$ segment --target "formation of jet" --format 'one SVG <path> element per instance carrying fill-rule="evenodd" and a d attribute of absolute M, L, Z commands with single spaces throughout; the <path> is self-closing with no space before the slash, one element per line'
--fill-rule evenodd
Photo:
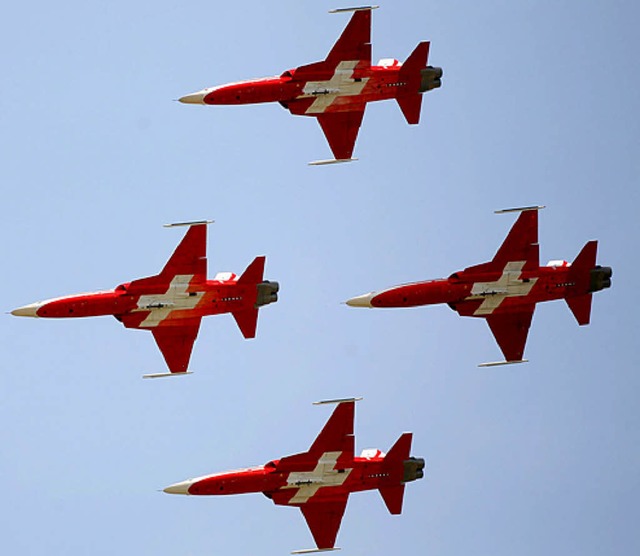
<path fill-rule="evenodd" d="M 611 286 L 612 268 L 596 265 L 597 241 L 588 241 L 572 264 L 562 260 L 552 260 L 544 267 L 539 266 L 538 221 L 538 206 L 502 210 L 497 213 L 520 211 L 520 215 L 503 243 L 491 261 L 456 272 L 448 278 L 406 284 L 354 297 L 345 303 L 354 307 L 409 307 L 445 303 L 461 315 L 485 318 L 506 360 L 481 366 L 521 362 L 536 303 L 564 298 L 580 326 L 589 324 L 592 301 L 592 293 Z"/>
<path fill-rule="evenodd" d="M 33 303 L 11 311 L 16 317 L 69 318 L 112 315 L 126 327 L 151 331 L 170 372 L 149 374 L 144 377 L 187 375 L 192 350 L 203 316 L 231 313 L 245 338 L 255 338 L 259 308 L 278 301 L 279 284 L 264 279 L 265 256 L 256 257 L 240 276 L 227 272 L 218 273 L 212 281 L 207 279 L 206 241 L 208 220 L 167 225 L 188 227 L 186 234 L 159 274 L 125 283 L 112 290 L 66 296 Z M 572 263 L 555 259 L 542 268 L 539 264 L 538 211 L 541 207 L 526 207 L 496 212 L 521 212 L 492 261 L 466 268 L 446 278 L 406 284 L 355 297 L 345 302 L 352 307 L 409 307 L 445 303 L 462 316 L 485 318 L 505 359 L 482 366 L 521 363 L 536 303 L 564 298 L 580 326 L 589 324 L 593 293 L 611 286 L 612 268 L 596 265 L 597 241 L 589 241 Z M 430 42 L 420 42 L 403 64 L 392 58 L 371 65 L 371 12 L 377 5 L 331 11 L 355 13 L 325 60 L 285 71 L 279 76 L 250 80 L 204 89 L 178 99 L 185 104 L 230 105 L 277 102 L 294 114 L 317 118 L 335 158 L 310 163 L 325 164 L 355 160 L 352 156 L 367 103 L 395 98 L 408 124 L 419 124 L 423 93 L 441 87 L 442 69 L 428 65 Z M 200 496 L 262 493 L 276 504 L 300 508 L 317 548 L 298 551 L 293 554 L 333 550 L 350 493 L 378 489 L 390 514 L 401 514 L 406 484 L 424 477 L 425 460 L 411 456 L 412 433 L 403 433 L 386 454 L 374 448 L 355 456 L 354 419 L 356 397 L 317 403 L 338 405 L 308 451 L 268 462 L 261 466 L 203 476 L 176 483 L 164 489 L 165 493 Z"/>
<path fill-rule="evenodd" d="M 299 507 L 312 533 L 317 549 L 294 551 L 300 553 L 335 549 L 335 541 L 350 493 L 378 489 L 390 513 L 401 514 L 405 484 L 423 477 L 424 459 L 410 456 L 412 433 L 403 433 L 386 455 L 377 449 L 364 450 L 358 458 L 354 454 L 354 409 L 356 398 L 321 402 L 339 404 L 308 451 L 268 462 L 266 465 L 199 477 L 174 484 L 164 489 L 165 493 L 189 495 L 225 495 L 251 493 L 262 493 L 278 505 Z"/>
<path fill-rule="evenodd" d="M 367 102 L 396 98 L 408 124 L 419 124 L 423 93 L 441 86 L 442 68 L 427 66 L 430 42 L 421 42 L 403 64 L 394 59 L 381 59 L 376 66 L 371 64 L 371 11 L 374 7 L 338 9 L 332 12 L 355 11 L 349 23 L 325 60 L 286 71 L 279 76 L 243 81 L 205 89 L 182 97 L 180 103 L 215 105 L 231 105 L 278 102 L 293 114 L 316 117 L 326 137 L 335 159 L 316 161 L 310 164 L 322 164 L 352 160 L 352 154 Z"/>
<path fill-rule="evenodd" d="M 167 225 L 190 227 L 183 239 L 159 274 L 120 285 L 113 290 L 79 294 L 41 301 L 11 311 L 14 316 L 53 318 L 83 317 L 112 315 L 126 327 L 151 331 L 163 355 L 170 372 L 144 375 L 148 378 L 188 373 L 188 364 L 203 316 L 231 312 L 245 338 L 255 337 L 259 307 L 277 301 L 278 283 L 263 280 L 265 257 L 257 257 L 240 277 L 228 272 L 218 273 L 213 280 L 207 280 L 206 236 L 208 220 Z"/>

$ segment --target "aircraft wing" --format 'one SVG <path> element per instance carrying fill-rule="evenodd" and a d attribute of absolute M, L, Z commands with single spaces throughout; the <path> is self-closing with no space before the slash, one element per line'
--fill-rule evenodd
<path fill-rule="evenodd" d="M 342 62 L 349 62 L 348 66 L 353 70 L 361 68 L 367 68 L 371 66 L 371 10 L 357 10 L 327 56 L 325 60 L 301 66 L 295 69 L 295 77 L 317 79 L 323 76 L 328 79 Z"/>
<path fill-rule="evenodd" d="M 524 210 L 520 215 L 512 227 L 504 241 L 491 262 L 467 268 L 466 271 L 483 272 L 502 271 L 508 262 L 524 262 L 522 270 L 532 270 L 539 267 L 538 222 L 538 210 Z"/>
<path fill-rule="evenodd" d="M 361 10 L 355 12 L 352 16 L 347 26 L 327 56 L 326 61 L 338 63 L 342 61 L 349 61 L 358 60 L 371 66 L 371 10 Z"/>
<path fill-rule="evenodd" d="M 322 454 L 328 452 L 342 452 L 342 457 L 352 459 L 354 455 L 354 417 L 355 401 L 349 401 L 338 404 L 331 416 L 310 448 L 308 453 L 317 454 Z"/>
<path fill-rule="evenodd" d="M 206 281 L 207 269 L 206 247 L 207 225 L 196 224 L 191 226 L 160 273 L 161 274 L 135 280 L 127 285 L 127 289 L 131 295 L 143 290 L 146 294 L 163 292 L 176 276 L 188 276 L 188 280 L 181 279 L 179 283 L 197 283 Z"/>
<path fill-rule="evenodd" d="M 354 411 L 355 401 L 340 402 L 308 451 L 281 458 L 278 463 L 278 470 L 283 471 L 305 471 L 314 469 L 324 454 L 329 453 L 336 454 L 335 467 L 346 465 L 352 461 L 354 456 Z M 288 504 L 290 496 L 281 502 L 274 497 L 274 502 Z"/>
<path fill-rule="evenodd" d="M 534 305 L 523 307 L 518 307 L 516 312 L 505 312 L 489 315 L 485 318 L 504 356 L 506 361 L 519 361 L 523 359 L 523 354 L 527 338 L 535 307 Z"/>
<path fill-rule="evenodd" d="M 348 495 L 346 495 L 325 502 L 309 503 L 301 506 L 301 510 L 318 548 L 321 549 L 327 549 L 334 548 L 337 535 L 344 514 L 348 499 Z"/>
<path fill-rule="evenodd" d="M 207 225 L 191 225 L 189 229 L 176 249 L 161 271 L 161 275 L 167 275 L 171 276 L 180 275 L 193 275 L 196 281 L 206 280 L 207 268 L 206 250 L 207 230 Z"/>
<path fill-rule="evenodd" d="M 187 371 L 189 361 L 194 343 L 198 334 L 201 318 L 187 319 L 181 320 L 179 325 L 159 326 L 151 329 L 156 342 L 163 355 L 167 365 L 172 373 L 182 373 Z"/>
<path fill-rule="evenodd" d="M 359 130 L 364 114 L 364 104 L 361 109 L 341 112 L 327 112 L 317 114 L 317 118 L 333 153 L 334 157 L 338 160 L 347 160 L 351 158 Z"/>

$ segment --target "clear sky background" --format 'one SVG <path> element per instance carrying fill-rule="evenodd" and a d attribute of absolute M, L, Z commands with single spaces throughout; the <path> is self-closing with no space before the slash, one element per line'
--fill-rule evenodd
<path fill-rule="evenodd" d="M 162 229 L 162 223 L 209 218 L 209 272 L 242 271 L 255 255 L 267 255 L 267 278 L 281 282 L 281 301 L 262 310 L 256 340 L 244 341 L 230 315 L 205 319 L 190 362 L 194 376 L 143 382 L 141 374 L 166 370 L 150 333 L 126 330 L 112 318 L 56 321 L 0 318 L 0 475 L 3 481 L 0 523 L 2 554 L 279 555 L 314 545 L 299 510 L 277 507 L 260 494 L 225 498 L 176 497 L 157 490 L 189 477 L 256 464 L 307 449 L 332 409 L 310 405 L 317 399 L 362 395 L 356 411 L 356 448 L 388 449 L 402 431 L 414 431 L 414 454 L 428 460 L 425 479 L 408 485 L 403 516 L 389 516 L 377 492 L 352 495 L 337 542 L 347 554 L 512 555 L 640 554 L 640 430 L 637 302 L 640 152 L 638 3 L 631 1 L 393 1 L 373 13 L 373 58 L 405 58 L 420 40 L 432 40 L 430 63 L 444 67 L 443 88 L 425 95 L 421 125 L 409 127 L 393 100 L 368 106 L 355 152 L 359 162 L 331 167 L 308 167 L 306 162 L 331 155 L 315 119 L 292 116 L 279 106 L 197 107 L 172 102 L 183 94 L 225 82 L 270 75 L 324 58 L 350 17 L 326 13 L 336 2 L 204 2 L 130 1 L 45 2 L 7 3 L 0 18 L 0 121 L 3 289 L 5 311 L 44 298 L 104 288 L 158 272 L 184 234 L 183 229 Z M 516 217 L 492 214 L 494 209 L 532 204 L 548 205 L 540 214 L 541 259 L 573 259 L 587 240 L 599 239 L 599 263 L 614 268 L 613 287 L 594 296 L 591 326 L 579 327 L 563 301 L 538 306 L 529 336 L 526 365 L 481 370 L 476 363 L 500 359 L 499 350 L 483 320 L 461 318 L 445 306 L 383 311 L 353 309 L 339 303 L 352 296 L 408 281 L 440 277 L 491 258 Z"/>

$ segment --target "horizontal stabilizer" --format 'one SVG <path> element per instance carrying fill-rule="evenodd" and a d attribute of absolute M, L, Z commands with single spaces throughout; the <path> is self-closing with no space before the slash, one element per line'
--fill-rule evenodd
<path fill-rule="evenodd" d="M 252 262 L 238 279 L 237 284 L 257 284 L 263 281 L 265 262 L 266 259 L 263 255 L 255 258 L 253 262 Z"/>
<path fill-rule="evenodd" d="M 595 239 L 586 243 L 576 258 L 571 265 L 572 274 L 578 271 L 582 272 L 585 271 L 589 271 L 596 266 L 597 248 L 598 243 Z"/>
<path fill-rule="evenodd" d="M 402 65 L 399 74 L 399 80 L 409 84 L 409 91 L 416 91 L 414 92 L 396 97 L 399 106 L 408 123 L 412 125 L 419 123 L 422 103 L 422 94 L 419 92 L 422 78 L 421 70 L 426 68 L 430 44 L 429 42 L 420 42 L 407 59 Z"/>
<path fill-rule="evenodd" d="M 378 489 L 389 512 L 394 515 L 400 514 L 402 510 L 404 491 L 404 486 L 401 482 L 404 476 L 404 462 L 409 459 L 410 455 L 412 440 L 412 433 L 403 433 L 394 444 L 385 456 L 383 466 L 384 471 L 389 474 L 389 479 L 397 482 L 391 486 L 383 486 Z"/>
<path fill-rule="evenodd" d="M 384 501 L 387 508 L 391 514 L 396 515 L 401 514 L 402 510 L 403 500 L 405 485 L 401 484 L 388 487 L 380 487 L 379 491 Z"/>
<path fill-rule="evenodd" d="M 590 315 L 592 303 L 592 293 L 587 294 L 574 297 L 570 297 L 565 299 L 569 308 L 576 319 L 579 325 L 587 325 L 590 321 Z"/>
<path fill-rule="evenodd" d="M 421 75 L 420 70 L 426 68 L 429 54 L 430 43 L 426 41 L 419 43 L 402 65 L 399 74 L 399 79 L 402 81 L 419 83 L 421 80 Z"/>
<path fill-rule="evenodd" d="M 422 95 L 418 93 L 414 94 L 409 94 L 396 97 L 399 106 L 408 124 L 412 125 L 419 123 L 422 103 Z"/>
<path fill-rule="evenodd" d="M 409 458 L 411 449 L 412 439 L 412 433 L 403 433 L 393 445 L 384 458 L 385 466 L 398 464 Z"/>
<path fill-rule="evenodd" d="M 232 314 L 245 339 L 250 339 L 254 338 L 256 334 L 258 314 L 258 309 L 252 308 L 232 312 Z"/>
<path fill-rule="evenodd" d="M 585 292 L 589 294 L 611 287 L 611 279 L 613 272 L 611 267 L 596 265 L 597 249 L 598 242 L 595 239 L 586 243 L 583 248 L 569 268 L 569 281 L 574 284 L 574 290 L 578 293 Z M 581 300 L 582 296 L 578 297 L 574 300 L 567 299 L 567 303 L 581 325 L 589 323 L 589 312 L 586 307 L 591 305 L 591 296 L 589 295 L 589 300 Z M 575 305 L 580 312 L 580 317 L 574 308 Z"/>

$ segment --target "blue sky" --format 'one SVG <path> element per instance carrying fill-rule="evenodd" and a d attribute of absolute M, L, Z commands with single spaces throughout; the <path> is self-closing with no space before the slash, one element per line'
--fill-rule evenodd
<path fill-rule="evenodd" d="M 5 315 L 1 320 L 0 475 L 5 479 L 0 514 L 3 552 L 14 554 L 281 554 L 313 544 L 299 511 L 275 506 L 261 495 L 221 498 L 171 497 L 157 490 L 188 477 L 255 464 L 306 449 L 329 416 L 330 408 L 311 406 L 316 399 L 364 395 L 356 410 L 356 447 L 388 449 L 402 431 L 414 431 L 414 454 L 428 460 L 426 477 L 408 486 L 403 516 L 389 516 L 377 492 L 351 496 L 337 544 L 350 554 L 424 553 L 508 555 L 638 553 L 640 441 L 637 359 L 638 319 L 632 280 L 640 273 L 637 177 L 640 173 L 636 2 L 393 1 L 373 13 L 373 58 L 405 58 L 420 40 L 432 40 L 430 62 L 444 68 L 443 88 L 425 95 L 421 125 L 409 127 L 393 101 L 368 106 L 352 164 L 318 168 L 305 165 L 331 153 L 315 120 L 291 116 L 279 106 L 187 107 L 172 100 L 209 85 L 268 75 L 323 58 L 348 21 L 348 15 L 329 15 L 330 2 L 226 3 L 116 2 L 13 3 L 5 8 L 0 25 L 3 93 L 0 99 L 0 130 L 5 311 L 47 297 L 99 289 L 158 272 L 182 236 L 182 229 L 162 229 L 162 223 L 209 217 L 209 272 L 242 271 L 255 255 L 267 254 L 267 278 L 281 282 L 281 301 L 262 310 L 256 340 L 244 341 L 229 315 L 205 319 L 190 363 L 196 374 L 177 380 L 142 381 L 141 374 L 164 371 L 164 362 L 149 333 L 126 330 L 112 318 L 39 322 Z M 613 288 L 595 295 L 591 326 L 578 327 L 563 301 L 538 306 L 525 353 L 531 363 L 510 368 L 478 369 L 476 364 L 500 357 L 487 325 L 480 320 L 461 318 L 444 306 L 388 311 L 355 310 L 339 304 L 351 296 L 407 281 L 439 277 L 491 258 L 513 222 L 513 215 L 493 215 L 493 209 L 532 204 L 548 205 L 540 215 L 541 259 L 573 259 L 587 240 L 599 239 L 599 263 L 614 267 Z"/>

